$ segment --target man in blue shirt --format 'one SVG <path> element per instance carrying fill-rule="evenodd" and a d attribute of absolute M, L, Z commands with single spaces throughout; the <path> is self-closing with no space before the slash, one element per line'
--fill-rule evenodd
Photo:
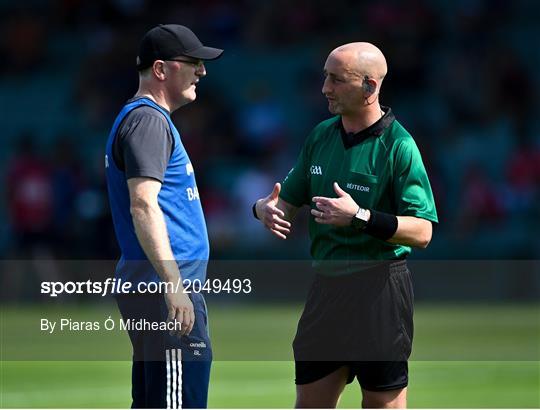
<path fill-rule="evenodd" d="M 127 329 L 133 346 L 132 395 L 134 408 L 197 408 L 206 407 L 211 358 L 212 354 L 208 334 L 205 302 L 201 294 L 185 294 L 181 281 L 198 279 L 204 282 L 209 254 L 208 236 L 192 165 L 170 116 L 173 111 L 195 100 L 197 83 L 206 73 L 204 61 L 213 60 L 221 56 L 223 50 L 205 47 L 189 28 L 172 24 L 157 26 L 146 33 L 141 42 L 137 62 L 139 73 L 139 89 L 133 98 L 127 102 L 115 120 L 107 142 L 105 159 L 109 197 L 116 236 L 122 253 L 116 269 L 116 276 L 132 283 L 137 290 L 146 289 L 141 284 L 166 282 L 175 285 L 159 294 L 140 293 L 115 295 L 124 321 L 175 324 L 171 331 Z"/>

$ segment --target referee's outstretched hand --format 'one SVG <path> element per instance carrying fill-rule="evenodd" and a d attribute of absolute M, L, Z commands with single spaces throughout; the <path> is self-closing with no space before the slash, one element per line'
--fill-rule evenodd
<path fill-rule="evenodd" d="M 194 308 L 188 294 L 184 293 L 183 289 L 178 292 L 165 293 L 165 300 L 168 310 L 167 322 L 172 322 L 176 323 L 175 330 L 170 331 L 171 336 L 176 336 L 179 338 L 184 335 L 189 335 L 194 326 L 195 318 Z M 177 326 L 181 329 L 176 329 Z"/>
<path fill-rule="evenodd" d="M 285 213 L 277 207 L 279 200 L 279 195 L 281 188 L 281 183 L 276 183 L 271 193 L 266 197 L 257 201 L 255 209 L 258 217 L 267 229 L 269 229 L 273 234 L 282 239 L 286 239 L 290 231 L 291 223 L 284 219 Z"/>
<path fill-rule="evenodd" d="M 342 227 L 350 225 L 352 219 L 358 210 L 359 207 L 349 194 L 341 188 L 337 182 L 333 182 L 333 186 L 334 190 L 337 195 L 337 198 L 332 198 L 317 196 L 313 197 L 312 200 L 315 204 L 315 208 L 311 209 L 311 213 L 315 218 L 315 223 L 338 226 Z"/>

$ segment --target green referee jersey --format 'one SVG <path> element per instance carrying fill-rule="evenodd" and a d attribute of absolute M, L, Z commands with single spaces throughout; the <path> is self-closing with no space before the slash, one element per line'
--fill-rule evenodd
<path fill-rule="evenodd" d="M 316 196 L 337 197 L 332 182 L 337 181 L 341 188 L 350 194 L 359 206 L 400 216 L 413 216 L 438 222 L 434 199 L 426 171 L 419 151 L 412 137 L 395 118 L 390 108 L 383 107 L 385 112 L 382 118 L 370 127 L 356 134 L 346 134 L 339 115 L 317 125 L 307 138 L 296 163 L 283 182 L 280 197 L 285 201 L 297 207 L 305 205 L 315 208 L 312 198 Z M 316 260 L 387 260 L 404 258 L 411 252 L 411 248 L 382 241 L 353 228 L 317 224 L 311 215 L 309 225 L 312 257 Z"/>

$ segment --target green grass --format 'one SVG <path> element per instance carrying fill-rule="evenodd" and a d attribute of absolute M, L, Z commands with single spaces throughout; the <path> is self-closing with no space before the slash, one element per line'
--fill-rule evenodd
<path fill-rule="evenodd" d="M 414 359 L 410 364 L 409 406 L 425 408 L 502 408 L 507 407 L 540 408 L 539 310 L 537 305 L 488 306 L 484 305 L 435 306 L 419 305 L 415 312 L 416 324 Z M 109 333 L 91 332 L 45 336 L 31 327 L 39 327 L 39 317 L 74 316 L 80 320 L 95 320 L 113 313 L 110 307 L 80 307 L 60 305 L 45 311 L 30 307 L 3 309 L 0 382 L 0 407 L 80 408 L 85 407 L 111 408 L 128 407 L 130 403 L 130 361 L 124 359 L 117 361 L 106 360 L 101 353 L 107 351 L 129 356 L 129 342 L 125 334 L 118 332 Z M 263 306 L 235 307 L 210 306 L 210 322 L 216 360 L 213 366 L 209 402 L 211 408 L 290 408 L 294 403 L 294 366 L 291 360 L 291 342 L 300 310 L 300 306 L 276 307 Z M 341 408 L 359 407 L 361 398 L 358 384 L 354 381 L 346 390 L 340 403 Z M 68 358 L 75 358 L 78 351 L 79 361 L 40 361 L 49 352 L 61 359 L 62 350 Z M 92 352 L 86 357 L 81 357 L 81 351 Z M 102 361 L 89 361 L 94 357 Z"/>
<path fill-rule="evenodd" d="M 536 408 L 540 406 L 539 387 L 539 362 L 412 362 L 410 367 L 409 406 L 425 408 Z M 32 407 L 49 408 L 127 408 L 130 404 L 130 362 L 3 362 L 2 408 Z M 214 362 L 208 407 L 231 408 L 290 408 L 294 403 L 294 365 L 290 362 Z M 361 399 L 359 385 L 355 381 L 346 388 L 340 403 L 341 408 L 358 408 Z"/>

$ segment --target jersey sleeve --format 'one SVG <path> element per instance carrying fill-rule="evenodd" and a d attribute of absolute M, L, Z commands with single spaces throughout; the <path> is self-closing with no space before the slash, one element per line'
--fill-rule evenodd
<path fill-rule="evenodd" d="M 157 113 L 157 115 L 148 114 L 138 115 L 133 118 L 127 123 L 125 128 L 120 130 L 121 155 L 123 162 L 125 171 L 126 179 L 138 177 L 149 177 L 163 182 L 165 173 L 170 159 L 173 147 L 173 140 L 166 120 Z"/>
<path fill-rule="evenodd" d="M 410 139 L 400 141 L 397 146 L 394 159 L 394 172 L 393 183 L 394 201 L 397 206 L 397 216 L 412 216 L 422 218 L 437 223 L 438 219 L 433 195 L 430 184 L 421 156 L 420 152 L 414 140 Z"/>
<path fill-rule="evenodd" d="M 310 185 L 307 163 L 308 165 L 307 142 L 302 149 L 293 168 L 289 172 L 282 183 L 282 188 L 280 194 L 280 198 L 294 206 L 299 207 L 310 203 L 309 192 L 309 183 Z"/>

